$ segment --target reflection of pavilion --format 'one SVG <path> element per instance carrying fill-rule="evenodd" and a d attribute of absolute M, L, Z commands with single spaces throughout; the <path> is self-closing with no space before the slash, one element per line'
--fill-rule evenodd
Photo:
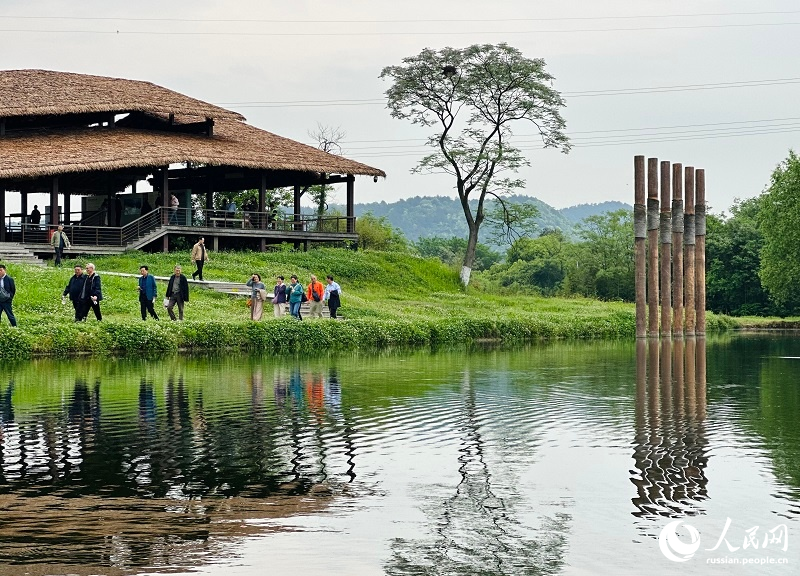
<path fill-rule="evenodd" d="M 706 410 L 705 340 L 686 339 L 637 341 L 636 428 L 634 455 L 636 471 L 631 480 L 637 488 L 637 497 L 632 500 L 636 508 L 634 515 L 645 518 L 658 516 L 673 517 L 699 514 L 703 511 L 699 503 L 707 498 L 707 480 L 705 473 L 708 461 L 704 422 Z"/>
<path fill-rule="evenodd" d="M 166 252 L 170 236 L 201 235 L 217 242 L 255 246 L 284 242 L 302 243 L 355 240 L 354 185 L 355 175 L 386 176 L 381 170 L 269 133 L 244 123 L 242 115 L 146 82 L 40 70 L 0 70 L 0 252 L 4 241 L 20 242 L 33 251 L 49 253 L 49 234 L 58 223 L 63 223 L 76 250 L 90 250 L 94 253 L 161 246 Z M 346 214 L 334 217 L 308 217 L 300 213 L 300 198 L 311 185 L 346 184 Z M 232 211 L 215 209 L 213 193 L 258 190 L 258 204 Z M 47 192 L 49 201 L 41 211 L 42 221 L 29 219 L 28 195 Z M 293 188 L 293 214 L 283 217 L 274 189 Z M 6 198 L 12 191 L 20 194 L 21 212 L 7 215 Z M 154 192 L 136 194 L 137 183 L 149 180 Z M 80 209 L 71 203 L 76 197 L 84 200 Z M 173 195 L 180 203 L 175 209 L 170 202 Z"/>

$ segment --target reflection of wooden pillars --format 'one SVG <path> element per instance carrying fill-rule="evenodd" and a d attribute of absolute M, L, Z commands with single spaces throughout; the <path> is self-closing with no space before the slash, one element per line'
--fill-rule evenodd
<path fill-rule="evenodd" d="M 647 163 L 647 176 L 645 180 L 644 156 L 634 156 L 634 240 L 636 319 L 636 337 L 667 335 L 692 335 L 705 333 L 705 236 L 706 232 L 704 171 L 664 161 L 660 162 L 660 179 L 658 159 L 650 158 Z M 648 187 L 645 206 L 645 182 Z"/>
<path fill-rule="evenodd" d="M 660 329 L 662 334 L 671 334 L 671 253 L 672 243 L 671 218 L 670 161 L 662 161 L 660 165 L 660 184 L 661 202 L 659 232 L 661 249 L 660 256 L 660 284 L 661 306 L 661 318 Z"/>
<path fill-rule="evenodd" d="M 706 217 L 704 169 L 697 169 L 695 173 L 696 186 L 695 193 L 696 198 L 695 211 L 695 282 L 696 334 L 705 335 L 706 319 L 705 309 L 706 301 L 705 254 Z"/>
<path fill-rule="evenodd" d="M 648 231 L 647 242 L 648 260 L 647 264 L 648 270 L 647 288 L 648 314 L 648 336 L 657 336 L 659 329 L 659 280 L 658 276 L 659 266 L 658 256 L 659 218 L 658 171 L 658 159 L 649 157 L 648 162 L 647 188 L 648 192 L 647 205 L 647 225 Z"/>
<path fill-rule="evenodd" d="M 644 169 L 644 156 L 634 156 L 634 185 L 635 189 L 634 224 L 635 282 L 636 328 L 636 337 L 640 338 L 646 335 L 645 315 L 646 311 L 646 224 L 645 190 Z"/>
<path fill-rule="evenodd" d="M 684 190 L 685 198 L 684 243 L 684 296 L 685 318 L 684 331 L 686 335 L 694 335 L 696 322 L 695 297 L 695 237 L 694 214 L 694 167 L 686 167 L 684 172 L 685 182 Z"/>

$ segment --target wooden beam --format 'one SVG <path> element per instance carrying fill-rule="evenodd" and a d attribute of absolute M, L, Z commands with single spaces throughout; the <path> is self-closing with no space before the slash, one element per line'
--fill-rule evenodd
<path fill-rule="evenodd" d="M 346 182 L 346 205 L 347 227 L 347 233 L 355 233 L 354 197 L 354 175 L 348 175 Z"/>
<path fill-rule="evenodd" d="M 646 334 L 646 234 L 645 177 L 645 157 L 637 154 L 634 158 L 634 182 L 635 196 L 634 200 L 635 272 L 635 286 L 636 338 L 644 338 Z"/>
<path fill-rule="evenodd" d="M 294 186 L 293 201 L 293 218 L 295 222 L 293 227 L 296 231 L 300 225 L 298 223 L 301 218 L 301 213 L 300 200 L 303 193 L 299 184 Z"/>
<path fill-rule="evenodd" d="M 6 207 L 5 203 L 6 197 L 6 190 L 4 186 L 0 186 L 0 242 L 4 242 L 6 239 Z"/>
<path fill-rule="evenodd" d="M 683 291 L 683 246 L 684 224 L 683 191 L 683 167 L 681 163 L 672 164 L 672 265 L 672 295 L 673 317 L 672 327 L 673 335 L 678 336 L 683 336 L 683 313 L 684 308 Z"/>
<path fill-rule="evenodd" d="M 70 219 L 71 205 L 70 196 L 67 190 L 64 190 L 63 194 L 64 200 L 64 214 L 63 221 L 65 225 L 70 224 L 71 218 Z"/>
<path fill-rule="evenodd" d="M 60 220 L 59 215 L 58 197 L 59 191 L 59 185 L 58 176 L 52 178 L 52 186 L 50 196 L 50 203 L 51 225 L 58 225 Z M 24 219 L 28 213 L 23 213 L 23 217 Z"/>
<path fill-rule="evenodd" d="M 267 180 L 266 172 L 262 173 L 261 184 L 259 189 L 258 212 L 263 214 L 265 211 Z M 268 222 L 263 217 L 259 219 L 258 227 L 262 229 L 266 228 Z M 263 237 L 260 242 L 260 252 L 266 252 L 266 242 Z"/>
<path fill-rule="evenodd" d="M 705 174 L 704 169 L 696 169 L 695 174 L 695 235 L 696 239 L 695 252 L 695 296 L 696 318 L 696 335 L 705 335 L 706 323 L 706 280 L 705 267 L 706 261 L 705 257 L 706 245 L 706 211 L 705 188 Z"/>
<path fill-rule="evenodd" d="M 684 226 L 684 306 L 685 320 L 684 329 L 685 335 L 694 335 L 696 328 L 695 277 L 695 232 L 694 219 L 695 201 L 694 197 L 695 171 L 693 167 L 686 167 L 684 174 L 685 215 Z"/>
<path fill-rule="evenodd" d="M 658 336 L 659 312 L 659 252 L 658 248 L 659 226 L 658 158 L 648 158 L 648 173 L 647 182 L 648 196 L 647 200 L 648 256 L 647 300 L 648 304 L 648 336 Z"/>
<path fill-rule="evenodd" d="M 660 207 L 660 221 L 659 232 L 661 248 L 660 257 L 660 288 L 661 300 L 660 333 L 664 335 L 671 335 L 671 250 L 672 246 L 671 227 L 671 189 L 670 185 L 671 173 L 669 161 L 662 161 L 660 165 L 660 190 L 661 194 Z"/>
<path fill-rule="evenodd" d="M 169 182 L 169 165 L 163 167 L 161 174 L 161 185 L 163 213 L 163 223 L 168 225 L 169 219 L 170 193 Z M 169 241 L 168 234 L 163 235 L 162 249 L 163 253 L 169 253 Z M 171 123 L 175 116 L 171 115 Z"/>

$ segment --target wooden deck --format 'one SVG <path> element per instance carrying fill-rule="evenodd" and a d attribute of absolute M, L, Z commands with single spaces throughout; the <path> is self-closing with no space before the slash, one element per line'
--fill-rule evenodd
<path fill-rule="evenodd" d="M 65 251 L 65 255 L 90 254 L 117 254 L 129 250 L 169 251 L 170 240 L 178 237 L 187 238 L 192 244 L 200 237 L 204 237 L 208 246 L 215 251 L 226 248 L 237 249 L 247 248 L 257 250 L 286 242 L 307 249 L 310 243 L 356 243 L 355 219 L 343 217 L 311 217 L 306 215 L 275 219 L 268 213 L 249 212 L 234 214 L 188 209 L 178 212 L 178 217 L 164 209 L 158 209 L 122 227 L 65 224 L 65 231 L 73 246 Z M 8 229 L 7 239 L 41 256 L 48 257 L 54 252 L 48 241 L 54 227 L 20 225 Z"/>

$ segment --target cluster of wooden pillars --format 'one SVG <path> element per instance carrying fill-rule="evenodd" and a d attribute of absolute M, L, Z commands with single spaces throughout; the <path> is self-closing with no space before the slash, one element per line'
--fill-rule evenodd
<path fill-rule="evenodd" d="M 634 156 L 635 204 L 634 209 L 636 326 L 636 338 L 672 335 L 704 335 L 706 322 L 705 255 L 706 216 L 705 171 L 648 157 L 645 178 L 645 156 Z"/>

